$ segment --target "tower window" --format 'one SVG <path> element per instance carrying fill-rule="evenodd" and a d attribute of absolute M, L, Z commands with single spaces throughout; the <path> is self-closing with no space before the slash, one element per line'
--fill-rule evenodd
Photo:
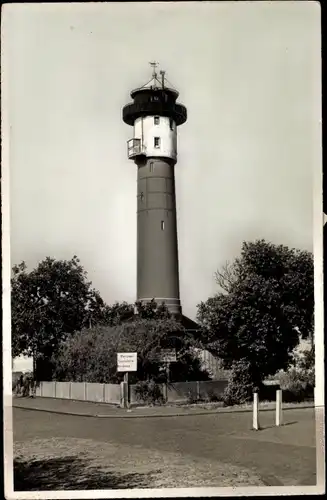
<path fill-rule="evenodd" d="M 173 119 L 170 118 L 170 122 L 169 120 L 170 124 L 170 129 L 173 130 L 174 130 L 174 123 Z"/>
<path fill-rule="evenodd" d="M 160 121 L 160 120 L 159 116 L 155 116 L 154 119 L 154 123 L 155 125 L 159 125 Z"/>
<path fill-rule="evenodd" d="M 153 168 L 154 164 L 153 162 L 150 162 L 150 172 L 153 172 Z"/>
<path fill-rule="evenodd" d="M 160 146 L 160 138 L 158 137 L 154 137 L 154 146 L 155 148 L 159 148 Z"/>
<path fill-rule="evenodd" d="M 164 230 L 164 221 L 161 221 L 161 230 Z"/>

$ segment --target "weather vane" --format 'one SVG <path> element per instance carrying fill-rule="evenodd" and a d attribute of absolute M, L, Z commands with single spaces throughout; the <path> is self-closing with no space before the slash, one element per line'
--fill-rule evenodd
<path fill-rule="evenodd" d="M 158 65 L 158 63 L 154 61 L 155 62 L 151 62 L 149 63 L 151 67 L 152 65 L 153 71 L 153 75 L 152 73 L 153 78 L 156 78 L 157 77 L 156 68 Z"/>

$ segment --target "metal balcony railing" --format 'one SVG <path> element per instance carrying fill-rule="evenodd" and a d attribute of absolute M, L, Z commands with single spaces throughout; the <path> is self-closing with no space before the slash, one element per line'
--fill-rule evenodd
<path fill-rule="evenodd" d="M 132 158 L 138 155 L 140 155 L 144 153 L 144 151 L 141 144 L 141 140 L 139 139 L 130 139 L 127 143 L 128 154 L 128 158 Z"/>

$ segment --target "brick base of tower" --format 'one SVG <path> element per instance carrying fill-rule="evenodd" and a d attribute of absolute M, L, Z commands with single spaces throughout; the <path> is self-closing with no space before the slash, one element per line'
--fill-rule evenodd
<path fill-rule="evenodd" d="M 146 302 L 155 299 L 158 304 L 164 302 L 172 314 L 181 315 L 179 284 L 178 254 L 175 187 L 174 170 L 174 162 L 168 158 L 149 157 L 135 160 L 138 168 L 137 187 L 137 301 Z"/>

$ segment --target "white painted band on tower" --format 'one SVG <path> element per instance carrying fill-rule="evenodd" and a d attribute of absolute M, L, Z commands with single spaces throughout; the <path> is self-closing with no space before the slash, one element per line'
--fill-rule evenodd
<path fill-rule="evenodd" d="M 177 128 L 173 119 L 163 116 L 153 116 L 140 117 L 135 120 L 134 127 L 134 140 L 139 141 L 141 152 L 147 157 L 165 157 L 177 161 Z"/>

